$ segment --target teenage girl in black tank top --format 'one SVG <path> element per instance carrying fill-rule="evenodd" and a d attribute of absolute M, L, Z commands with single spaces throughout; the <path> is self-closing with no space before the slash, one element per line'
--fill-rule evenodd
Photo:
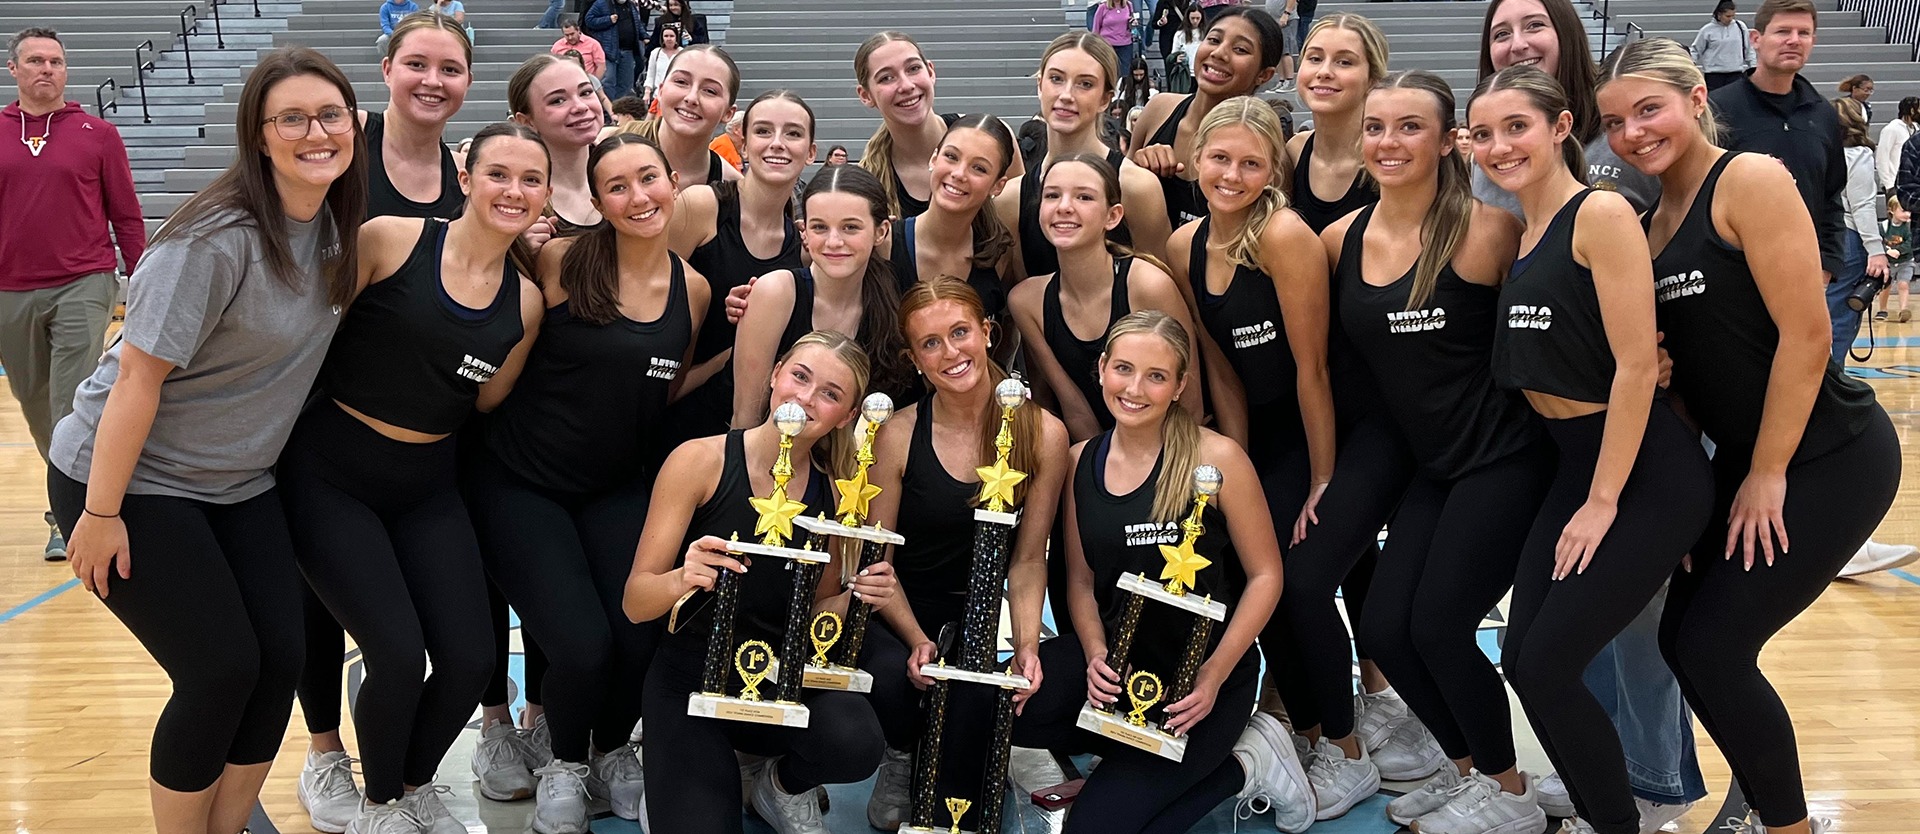
<path fill-rule="evenodd" d="M 1256 697 L 1258 662 L 1251 645 L 1279 599 L 1280 552 L 1271 517 L 1257 496 L 1255 468 L 1235 441 L 1197 427 L 1175 399 L 1193 393 L 1184 366 L 1191 349 L 1181 328 L 1163 313 L 1144 311 L 1124 318 L 1110 334 L 1102 374 L 1103 394 L 1117 417 L 1116 428 L 1075 446 L 1066 555 L 1075 590 L 1069 602 L 1079 639 L 1055 639 L 1040 645 L 1045 682 L 1015 723 L 1015 745 L 1094 751 L 1104 759 L 1088 778 L 1065 824 L 1065 832 L 1136 832 L 1148 829 L 1185 830 L 1234 795 L 1271 794 L 1281 769 L 1279 751 L 1247 722 Z M 1076 728 L 1075 717 L 1088 701 L 1128 708 L 1121 692 L 1133 671 L 1151 671 L 1171 686 L 1193 617 L 1149 601 L 1142 611 L 1125 668 L 1108 668 L 1107 659 L 1127 594 L 1114 586 L 1122 571 L 1158 577 L 1166 564 L 1159 547 L 1180 542 L 1179 523 L 1193 508 L 1193 469 L 1200 464 L 1214 466 L 1223 482 L 1201 517 L 1205 530 L 1194 550 L 1210 561 L 1191 576 L 1194 590 L 1228 606 L 1227 619 L 1216 624 L 1192 694 L 1151 706 L 1145 717 L 1187 737 L 1185 757 L 1177 763 Z M 1233 751 L 1237 742 L 1266 748 L 1248 757 L 1269 766 L 1249 774 Z M 1278 745 L 1289 745 L 1271 717 L 1255 716 L 1275 730 Z"/>
<path fill-rule="evenodd" d="M 742 174 L 709 148 L 713 135 L 724 128 L 739 93 L 739 77 L 735 64 L 723 49 L 707 43 L 681 47 L 657 93 L 661 117 L 639 129 L 651 134 L 660 144 L 679 175 L 678 190 L 698 185 L 740 180 Z"/>
<path fill-rule="evenodd" d="M 534 227 L 554 238 L 577 237 L 601 223 L 601 215 L 592 203 L 588 158 L 603 123 L 602 106 L 592 81 L 578 64 L 552 55 L 537 55 L 522 64 L 509 84 L 509 107 L 514 119 L 537 130 L 553 159 L 552 195 L 540 212 L 544 225 Z"/>
<path fill-rule="evenodd" d="M 894 228 L 891 262 L 902 293 L 919 280 L 943 274 L 965 277 L 985 303 L 989 315 L 1000 322 L 1006 309 L 1006 284 L 1017 267 L 1013 263 L 1011 234 L 998 220 L 989 203 L 1005 186 L 1017 152 L 1012 134 L 999 119 L 990 115 L 965 117 L 948 128 L 931 160 L 933 191 L 930 205 L 918 216 L 905 216 Z M 1010 337 L 1002 342 L 1001 359 L 1010 359 L 1014 342 Z"/>
<path fill-rule="evenodd" d="M 367 217 L 391 216 L 451 219 L 459 215 L 466 200 L 459 186 L 458 169 L 451 152 L 442 143 L 439 148 L 439 192 L 436 198 L 426 201 L 416 201 L 401 193 L 391 180 L 384 157 L 385 115 L 378 113 L 368 113 L 363 127 L 369 154 L 367 206 Z"/>
<path fill-rule="evenodd" d="M 453 435 L 474 408 L 491 409 L 512 389 L 538 323 L 537 291 L 508 260 L 509 248 L 533 221 L 529 208 L 545 197 L 546 156 L 528 130 L 499 125 L 479 134 L 471 157 L 474 211 L 453 222 L 380 217 L 361 230 L 360 291 L 321 371 L 321 389 L 291 433 L 277 470 L 296 553 L 308 582 L 336 620 L 353 634 L 371 671 L 357 715 L 370 809 L 402 798 L 406 786 L 426 786 L 485 688 L 492 661 L 485 584 L 473 531 L 459 497 Z M 423 819 L 445 814 L 437 800 L 407 799 Z M 436 660 L 430 677 L 416 673 L 422 636 Z M 518 207 L 524 213 L 511 218 L 497 208 Z"/>
<path fill-rule="evenodd" d="M 1786 710 L 1753 708 L 1778 703 L 1756 661 L 1770 638 L 1813 602 L 1884 517 L 1898 487 L 1901 455 L 1898 440 L 1870 388 L 1828 360 L 1831 331 L 1820 298 L 1818 244 L 1788 172 L 1766 156 L 1730 154 L 1713 145 L 1690 123 L 1647 113 L 1698 114 L 1706 102 L 1692 93 L 1702 78 L 1663 41 L 1649 40 L 1610 56 L 1598 97 L 1615 153 L 1661 181 L 1662 200 L 1649 219 L 1658 322 L 1673 360 L 1673 388 L 1714 444 L 1715 504 L 1689 570 L 1673 576 L 1661 631 L 1662 645 L 1688 700 L 1728 759 L 1742 772 L 1747 802 L 1769 831 L 1808 821 L 1798 762 L 1780 752 L 1794 750 L 1794 728 Z M 1633 153 L 1662 139 L 1666 146 L 1648 154 Z M 1659 108 L 1641 108 L 1650 95 Z"/>
<path fill-rule="evenodd" d="M 883 745 L 879 725 L 865 696 L 851 692 L 803 690 L 811 721 L 804 730 L 689 716 L 687 696 L 698 689 L 710 635 L 712 588 L 719 571 L 737 571 L 742 594 L 734 642 L 758 638 L 777 646 L 785 633 L 787 607 L 793 588 L 790 561 L 774 558 L 735 558 L 725 553 L 729 537 L 751 538 L 758 516 L 748 501 L 769 496 L 781 437 L 771 417 L 752 428 L 684 443 L 667 460 L 660 477 L 677 488 L 657 492 L 621 595 L 624 617 L 671 627 L 646 676 L 643 700 L 647 729 L 643 746 L 652 830 L 700 833 L 738 831 L 743 812 L 736 750 L 774 756 L 753 786 L 753 802 L 762 815 L 817 818 L 815 787 L 864 780 L 879 766 Z M 850 429 L 863 397 L 865 357 L 844 336 L 822 332 L 809 335 L 774 367 L 768 399 L 800 406 L 808 418 L 790 447 L 793 476 L 786 491 L 808 517 L 835 508 L 830 479 L 854 474 L 819 468 L 856 442 Z M 885 607 L 897 590 L 890 565 L 881 563 L 855 577 L 850 590 L 861 599 Z M 828 566 L 816 595 L 816 610 L 845 611 L 838 567 Z M 730 675 L 729 692 L 738 692 L 743 682 Z"/>
<path fill-rule="evenodd" d="M 909 290 L 902 303 L 902 326 L 913 362 L 933 390 L 917 403 L 900 410 L 880 429 L 872 478 L 882 491 L 873 504 L 873 520 L 907 538 L 891 557 L 909 604 L 886 613 L 869 633 L 862 665 L 876 680 L 870 697 L 889 745 L 868 810 L 869 821 L 883 828 L 906 817 L 912 754 L 925 726 L 917 669 L 934 658 L 943 626 L 961 621 L 974 557 L 975 509 L 980 490 L 976 467 L 991 465 L 1001 412 L 992 390 L 1007 374 L 991 361 L 988 343 L 1002 338 L 986 317 L 976 294 L 960 280 L 947 276 L 926 281 Z M 1015 668 L 1023 674 L 1039 675 L 1038 649 L 1047 574 L 1047 543 L 1066 473 L 1067 430 L 1058 419 L 1031 402 L 1017 411 L 1011 465 L 1030 474 L 1017 497 L 1022 517 L 1011 541 L 1007 594 L 1014 631 Z M 951 733 L 944 744 L 940 795 L 976 796 L 988 749 L 983 733 Z M 993 693 L 988 689 L 962 687 L 953 691 L 948 726 L 991 721 Z M 1056 599 L 1055 621 L 1066 618 L 1063 603 Z"/>

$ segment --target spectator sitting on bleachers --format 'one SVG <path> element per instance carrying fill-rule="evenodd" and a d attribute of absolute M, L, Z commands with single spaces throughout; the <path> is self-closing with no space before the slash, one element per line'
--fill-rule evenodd
<path fill-rule="evenodd" d="M 390 38 L 394 28 L 404 17 L 420 10 L 419 6 L 412 0 L 386 0 L 379 9 L 382 33 L 376 40 L 375 45 L 381 52 L 385 52 L 387 43 Z"/>
<path fill-rule="evenodd" d="M 577 50 L 583 59 L 583 65 L 589 75 L 599 80 L 605 76 L 607 65 L 607 54 L 601 44 L 596 40 L 583 36 L 578 17 L 574 15 L 567 15 L 562 20 L 561 28 L 564 36 L 556 40 L 550 50 L 554 54 L 564 56 L 568 50 Z"/>
<path fill-rule="evenodd" d="M 1915 132 L 1916 121 L 1920 121 L 1920 97 L 1909 96 L 1900 100 L 1895 119 L 1889 121 L 1880 132 L 1876 149 L 1876 171 L 1882 193 L 1893 194 L 1900 165 L 1900 158 L 1905 145 Z"/>
<path fill-rule="evenodd" d="M 464 3 L 460 0 L 434 0 L 431 11 L 451 18 L 463 28 L 467 35 L 470 45 L 474 40 L 474 27 L 466 21 Z"/>
<path fill-rule="evenodd" d="M 1158 92 L 1150 75 L 1148 64 L 1143 56 L 1135 56 L 1131 67 L 1116 93 L 1116 100 L 1124 104 L 1127 108 L 1142 107 Z"/>

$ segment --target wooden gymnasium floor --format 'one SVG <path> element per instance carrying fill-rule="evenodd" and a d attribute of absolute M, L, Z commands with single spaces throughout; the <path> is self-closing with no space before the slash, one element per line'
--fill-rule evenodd
<path fill-rule="evenodd" d="M 141 832 L 149 829 L 145 765 L 151 723 L 169 691 L 165 678 L 123 627 L 75 585 L 66 565 L 43 563 L 43 472 L 13 398 L 0 396 L 0 810 L 0 823 L 13 832 Z M 1816 814 L 1835 819 L 1834 832 L 1900 834 L 1920 830 L 1920 610 L 1920 570 L 1836 582 L 1819 602 L 1773 642 L 1763 662 L 1796 716 L 1809 800 Z M 1904 438 L 1920 433 L 1920 322 L 1881 328 L 1882 346 L 1856 373 L 1870 378 Z M 306 738 L 297 712 L 264 797 L 265 813 L 281 832 L 311 831 L 293 796 Z M 470 731 L 442 769 L 457 786 L 449 805 L 476 830 L 524 831 L 527 808 L 478 808 L 464 779 Z M 1702 732 L 1700 756 L 1712 795 L 1683 820 L 1680 830 L 1689 834 L 1715 829 L 1728 777 L 1722 761 Z M 1920 543 L 1920 476 L 1909 474 L 1900 499 L 1876 535 L 1880 541 Z M 866 790 L 856 786 L 834 791 L 834 829 L 845 834 L 869 830 L 859 821 Z M 1370 803 L 1342 820 L 1315 826 L 1324 833 L 1392 830 Z M 1229 830 L 1233 815 L 1225 810 L 1196 830 Z M 610 819 L 596 822 L 596 831 L 636 831 L 632 824 Z M 1540 768 L 1538 746 L 1524 742 L 1523 766 Z M 1920 472 L 1920 450 L 1905 452 L 1908 473 Z M 1270 823 L 1264 818 L 1249 823 L 1263 831 Z"/>

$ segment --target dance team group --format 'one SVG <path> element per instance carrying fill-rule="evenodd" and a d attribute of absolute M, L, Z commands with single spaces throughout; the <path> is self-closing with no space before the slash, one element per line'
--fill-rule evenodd
<path fill-rule="evenodd" d="M 482 129 L 458 156 L 441 135 L 470 85 L 471 46 L 460 26 L 428 13 L 401 21 L 386 47 L 387 110 L 363 111 L 343 73 L 318 51 L 292 46 L 264 55 L 244 86 L 234 164 L 168 219 L 130 281 L 125 327 L 54 433 L 50 496 L 77 575 L 146 647 L 174 684 L 151 742 L 152 806 L 161 834 L 244 831 L 299 694 L 312 742 L 299 793 L 318 830 L 375 834 L 465 831 L 444 807 L 441 761 L 480 704 L 475 786 L 489 799 L 535 799 L 535 832 L 583 832 L 599 803 L 660 833 L 742 831 L 744 804 L 783 834 L 822 833 L 821 787 L 879 777 L 866 816 L 880 829 L 902 824 L 936 639 L 965 601 L 978 468 L 993 462 L 998 382 L 1017 372 L 1032 394 L 1011 420 L 1020 509 L 1007 585 L 1020 746 L 1101 755 L 1065 819 L 1067 832 L 1179 832 L 1235 798 L 1289 833 L 1346 813 L 1389 779 L 1421 782 L 1386 811 L 1421 834 L 1538 834 L 1548 825 L 1536 783 L 1518 769 L 1503 670 L 1568 794 L 1564 832 L 1639 833 L 1651 805 L 1633 795 L 1618 733 L 1581 673 L 1665 589 L 1657 642 L 1679 690 L 1727 759 L 1760 832 L 1810 832 L 1790 716 L 1755 663 L 1766 640 L 1815 600 L 1892 504 L 1901 454 L 1872 391 L 1831 363 L 1816 228 L 1780 162 L 1720 148 L 1703 77 L 1680 44 L 1639 39 L 1594 65 L 1567 0 L 1498 0 L 1488 13 L 1480 83 L 1463 109 L 1436 74 L 1390 70 L 1387 40 L 1364 16 L 1327 15 L 1305 37 L 1297 85 L 1316 130 L 1289 140 L 1258 90 L 1276 73 L 1283 33 L 1266 12 L 1236 5 L 1214 19 L 1195 55 L 1196 93 L 1153 98 L 1128 149 L 1103 145 L 1099 125 L 1121 71 L 1110 45 L 1084 32 L 1057 37 L 1035 66 L 1047 151 L 1026 160 L 998 117 L 937 113 L 935 65 L 906 33 L 876 33 L 853 56 L 859 95 L 884 118 L 861 160 L 801 176 L 817 154 L 807 102 L 775 89 L 744 105 L 744 175 L 706 147 L 737 106 L 741 77 L 721 48 L 683 47 L 660 88 L 660 116 L 607 135 L 593 82 L 575 62 L 538 55 L 508 81 L 512 119 Z M 768 406 L 801 406 L 788 493 L 814 513 L 835 510 L 834 480 L 853 476 L 862 400 L 874 391 L 899 405 L 877 434 L 871 519 L 908 541 L 848 583 L 829 569 L 814 607 L 877 606 L 863 659 L 873 692 L 807 691 L 805 729 L 692 717 L 717 576 L 740 575 L 740 631 L 777 642 L 788 618 L 786 566 L 727 554 L 726 539 L 751 531 L 782 443 Z M 1126 669 L 1106 663 L 1122 571 L 1156 576 L 1193 503 L 1196 464 L 1225 476 L 1206 513 L 1196 590 L 1231 606 L 1188 695 L 1149 713 L 1188 740 L 1177 763 L 1076 728 L 1081 706 L 1118 702 Z M 356 760 L 340 745 L 342 630 L 361 650 Z M 516 728 L 504 679 L 508 606 L 528 642 L 527 711 Z M 1142 621 L 1130 661 L 1167 669 L 1184 649 L 1186 629 Z M 1501 670 L 1475 642 L 1482 617 L 1512 590 Z M 955 742 L 980 760 L 944 766 L 940 796 L 975 795 L 985 744 Z M 1755 29 L 1812 18 L 1805 0 L 1767 0 Z M 743 795 L 739 752 L 766 758 Z M 956 695 L 951 728 L 983 713 Z M 1039 639 L 1049 596 L 1060 636 Z"/>

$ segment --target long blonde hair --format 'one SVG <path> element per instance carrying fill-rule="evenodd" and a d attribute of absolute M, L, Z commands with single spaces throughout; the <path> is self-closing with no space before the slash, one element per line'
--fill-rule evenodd
<path fill-rule="evenodd" d="M 890 216 L 899 217 L 902 211 L 897 198 L 899 182 L 894 163 L 894 140 L 884 118 L 867 144 L 858 165 L 874 175 L 880 181 L 887 195 Z M 864 87 L 869 83 L 871 55 L 882 46 L 897 41 L 911 44 L 921 60 L 925 62 L 924 50 L 913 37 L 902 32 L 887 30 L 878 32 L 868 37 L 857 50 L 854 59 L 855 74 L 859 86 Z"/>
<path fill-rule="evenodd" d="M 856 341 L 836 331 L 815 330 L 798 339 L 775 363 L 775 369 L 784 364 L 801 348 L 814 345 L 826 348 L 847 366 L 854 378 L 854 390 L 849 392 L 857 409 L 864 396 L 870 378 L 871 366 L 868 354 Z M 832 478 L 841 479 L 852 477 L 856 470 L 858 442 L 853 437 L 853 422 L 847 426 L 833 430 L 815 442 L 812 451 L 812 461 Z"/>
<path fill-rule="evenodd" d="M 943 274 L 919 281 L 903 294 L 899 314 L 902 341 L 907 341 L 906 325 L 912 315 L 939 302 L 948 301 L 959 304 L 968 317 L 976 321 L 982 331 L 988 332 L 988 318 L 978 293 L 963 279 Z M 1038 464 L 1038 448 L 1041 418 L 1038 406 L 1030 403 L 1014 412 L 1012 431 L 1014 443 L 1009 456 L 1009 465 L 1022 472 L 1034 473 Z M 990 399 L 979 415 L 978 426 L 979 436 L 978 459 L 983 466 L 998 455 L 994 443 L 1002 414 L 998 403 Z M 989 356 L 986 360 L 986 383 L 991 389 L 1008 377 L 1009 373 Z M 1015 504 L 1023 503 L 1031 478 L 1016 486 Z M 919 415 L 921 420 L 932 420 L 932 411 Z"/>
<path fill-rule="evenodd" d="M 1614 81 L 1624 78 L 1638 78 L 1668 85 L 1687 97 L 1695 87 L 1704 87 L 1706 83 L 1703 73 L 1693 61 L 1688 48 L 1668 38 L 1646 38 L 1626 43 L 1612 52 L 1600 66 L 1595 93 Z M 1719 126 L 1710 99 L 1696 120 L 1708 144 L 1718 144 Z"/>
<path fill-rule="evenodd" d="M 1200 429 L 1191 414 L 1176 403 L 1168 406 L 1161 428 L 1162 454 L 1160 471 L 1156 480 L 1152 520 L 1161 523 L 1175 521 L 1185 516 L 1192 503 L 1191 475 L 1197 463 Z M 1190 336 L 1182 325 L 1168 314 L 1158 310 L 1142 310 L 1131 313 L 1114 323 L 1108 332 L 1099 363 L 1104 367 L 1116 341 L 1125 336 L 1141 334 L 1154 336 L 1162 340 L 1177 358 L 1176 378 L 1186 378 L 1191 347 Z"/>
<path fill-rule="evenodd" d="M 1284 134 L 1277 116 L 1269 105 L 1252 96 L 1236 96 L 1219 103 L 1203 120 L 1195 136 L 1193 156 L 1187 163 L 1197 171 L 1201 154 L 1214 132 L 1232 125 L 1244 126 L 1267 145 L 1272 179 L 1255 199 L 1239 232 L 1225 247 L 1230 262 L 1259 270 L 1259 242 L 1267 223 L 1290 204 L 1283 187 L 1291 178 L 1291 163 L 1286 152 Z"/>

